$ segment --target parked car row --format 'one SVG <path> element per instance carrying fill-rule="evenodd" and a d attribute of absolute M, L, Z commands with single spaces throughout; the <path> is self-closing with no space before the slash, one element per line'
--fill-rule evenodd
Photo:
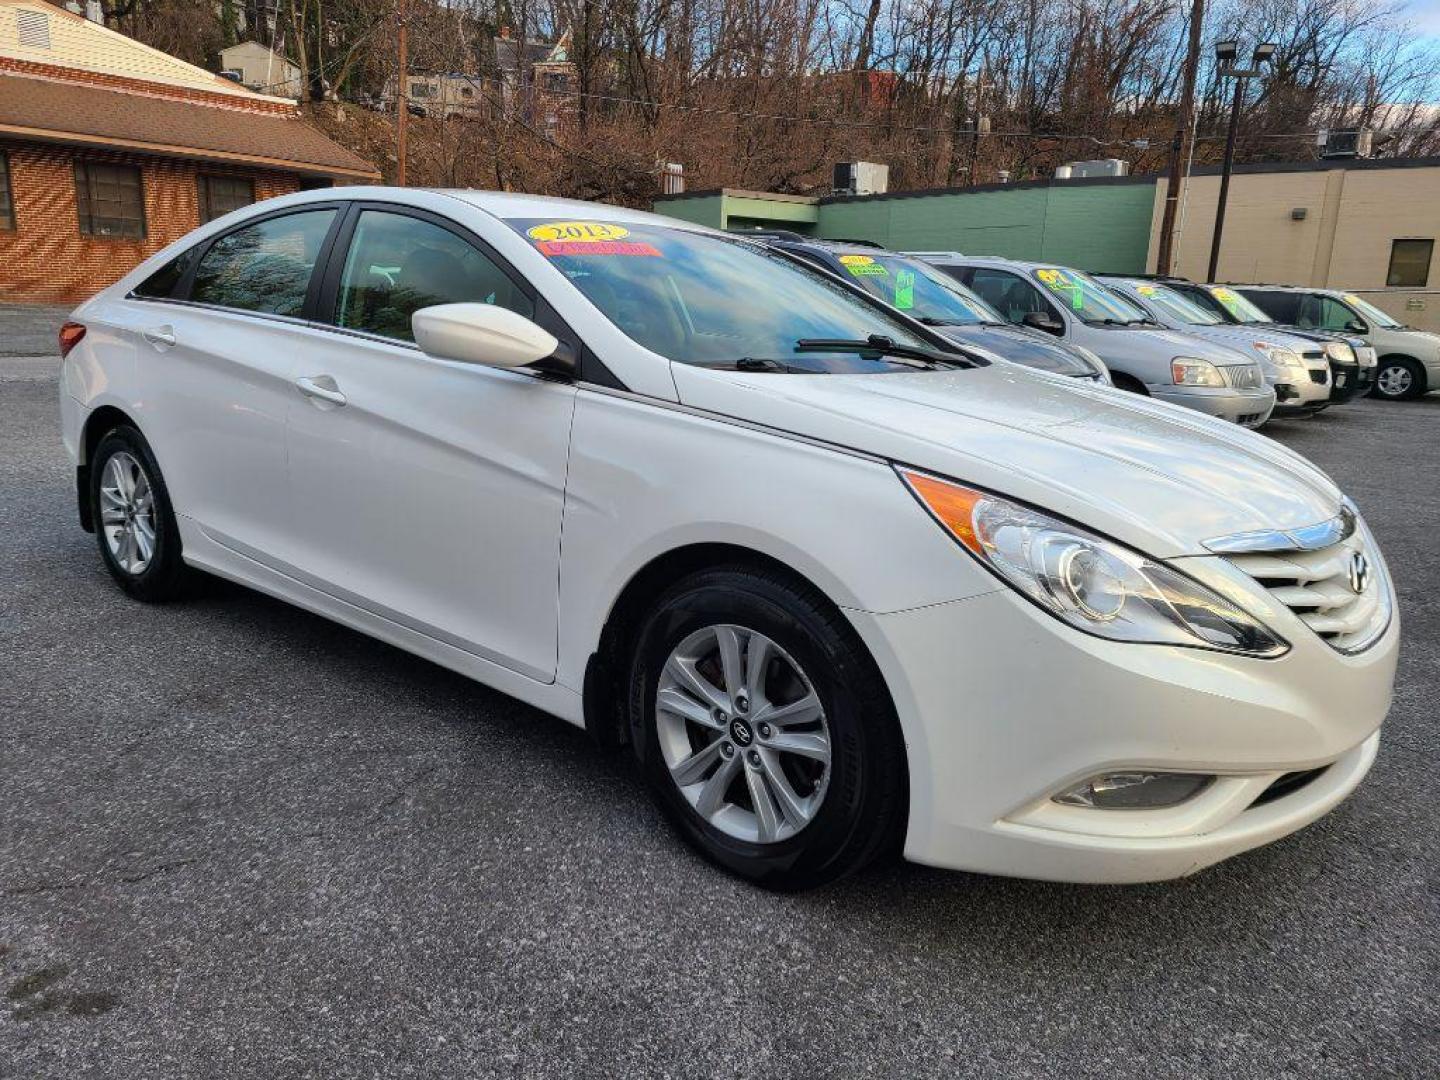
<path fill-rule="evenodd" d="M 1088 273 L 1057 265 L 953 252 L 890 252 L 868 242 L 819 240 L 784 231 L 745 231 L 743 235 L 826 269 L 961 342 L 992 350 L 1010 362 L 1101 381 L 1256 428 L 1272 417 L 1312 415 L 1366 393 L 1395 399 L 1413 397 L 1440 385 L 1440 337 L 1406 327 L 1358 297 L 1336 290 L 1203 284 L 1172 277 Z"/>
<path fill-rule="evenodd" d="M 893 849 L 923 864 L 1062 880 L 1121 883 L 1180 877 L 1319 819 L 1356 788 L 1375 759 L 1394 680 L 1400 626 L 1385 562 L 1356 505 L 1304 458 L 1239 426 L 1111 388 L 1101 367 L 1149 394 L 1253 427 L 1276 403 L 1262 366 L 1291 381 L 1279 331 L 1249 353 L 1166 326 L 1116 290 L 1066 268 L 946 255 L 927 262 L 856 245 L 781 248 L 630 209 L 511 194 L 355 187 L 293 194 L 227 214 L 168 246 L 78 308 L 61 332 L 60 413 L 83 525 L 120 589 L 141 602 L 180 598 L 197 570 L 230 578 L 463 673 L 628 748 L 678 832 L 715 864 L 774 889 L 828 882 Z"/>

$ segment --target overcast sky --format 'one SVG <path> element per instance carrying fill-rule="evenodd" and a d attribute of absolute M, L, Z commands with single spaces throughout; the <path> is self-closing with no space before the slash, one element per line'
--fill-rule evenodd
<path fill-rule="evenodd" d="M 1440 0 L 1407 0 L 1405 15 L 1421 32 L 1440 40 Z"/>

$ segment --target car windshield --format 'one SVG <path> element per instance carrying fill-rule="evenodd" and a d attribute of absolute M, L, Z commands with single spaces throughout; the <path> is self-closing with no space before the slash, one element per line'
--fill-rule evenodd
<path fill-rule="evenodd" d="M 918 318 L 939 324 L 964 325 L 1005 322 L 1000 315 L 962 285 L 922 262 L 893 254 L 839 254 L 838 259 L 855 282 L 868 292 L 889 304 Z"/>
<path fill-rule="evenodd" d="M 1208 287 L 1209 293 L 1231 316 L 1238 323 L 1267 323 L 1275 321 L 1260 308 L 1247 298 L 1231 289 L 1222 286 Z"/>
<path fill-rule="evenodd" d="M 1353 294 L 1343 294 L 1342 300 L 1364 318 L 1382 327 L 1392 329 L 1399 328 L 1403 325 L 1391 316 L 1375 306 Z"/>
<path fill-rule="evenodd" d="M 1167 286 L 1149 283 L 1133 283 L 1132 287 L 1141 300 L 1164 319 L 1188 325 L 1215 325 L 1223 322 L 1219 316 L 1202 308 L 1179 292 Z"/>
<path fill-rule="evenodd" d="M 1034 278 L 1061 303 L 1068 307 L 1076 317 L 1087 323 L 1127 325 L 1148 322 L 1148 316 L 1143 310 L 1116 292 L 1107 289 L 1095 279 L 1073 270 L 1056 267 L 1041 267 L 1032 271 Z"/>
<path fill-rule="evenodd" d="M 671 360 L 691 365 L 821 373 L 854 373 L 914 370 L 918 361 L 874 349 L 799 347 L 806 340 L 861 341 L 880 334 L 900 349 L 939 350 L 945 348 L 915 333 L 904 321 L 868 304 L 827 275 L 752 243 L 683 228 L 650 223 L 509 219 L 506 223 L 524 237 L 621 331 L 639 344 Z"/>

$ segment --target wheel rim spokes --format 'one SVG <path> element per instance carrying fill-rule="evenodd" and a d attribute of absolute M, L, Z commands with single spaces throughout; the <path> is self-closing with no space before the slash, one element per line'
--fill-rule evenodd
<path fill-rule="evenodd" d="M 655 705 L 660 748 L 674 783 L 702 818 L 728 835 L 758 843 L 772 843 L 791 837 L 814 819 L 827 789 L 832 747 L 825 712 L 813 686 L 791 656 L 763 633 L 724 623 L 692 633 L 673 650 L 661 672 Z"/>
<path fill-rule="evenodd" d="M 137 575 L 144 572 L 154 556 L 156 547 L 156 530 L 153 495 L 148 477 L 138 461 L 129 452 L 121 451 L 111 456 L 105 465 L 100 488 L 100 524 L 110 553 L 122 571 Z"/>

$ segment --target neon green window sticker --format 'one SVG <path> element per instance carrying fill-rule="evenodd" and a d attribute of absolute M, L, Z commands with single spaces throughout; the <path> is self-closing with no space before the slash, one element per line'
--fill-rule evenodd
<path fill-rule="evenodd" d="M 901 310 L 911 310 L 914 305 L 914 291 L 915 275 L 914 271 L 904 270 L 897 270 L 895 277 L 895 286 L 894 301 L 895 307 Z"/>

